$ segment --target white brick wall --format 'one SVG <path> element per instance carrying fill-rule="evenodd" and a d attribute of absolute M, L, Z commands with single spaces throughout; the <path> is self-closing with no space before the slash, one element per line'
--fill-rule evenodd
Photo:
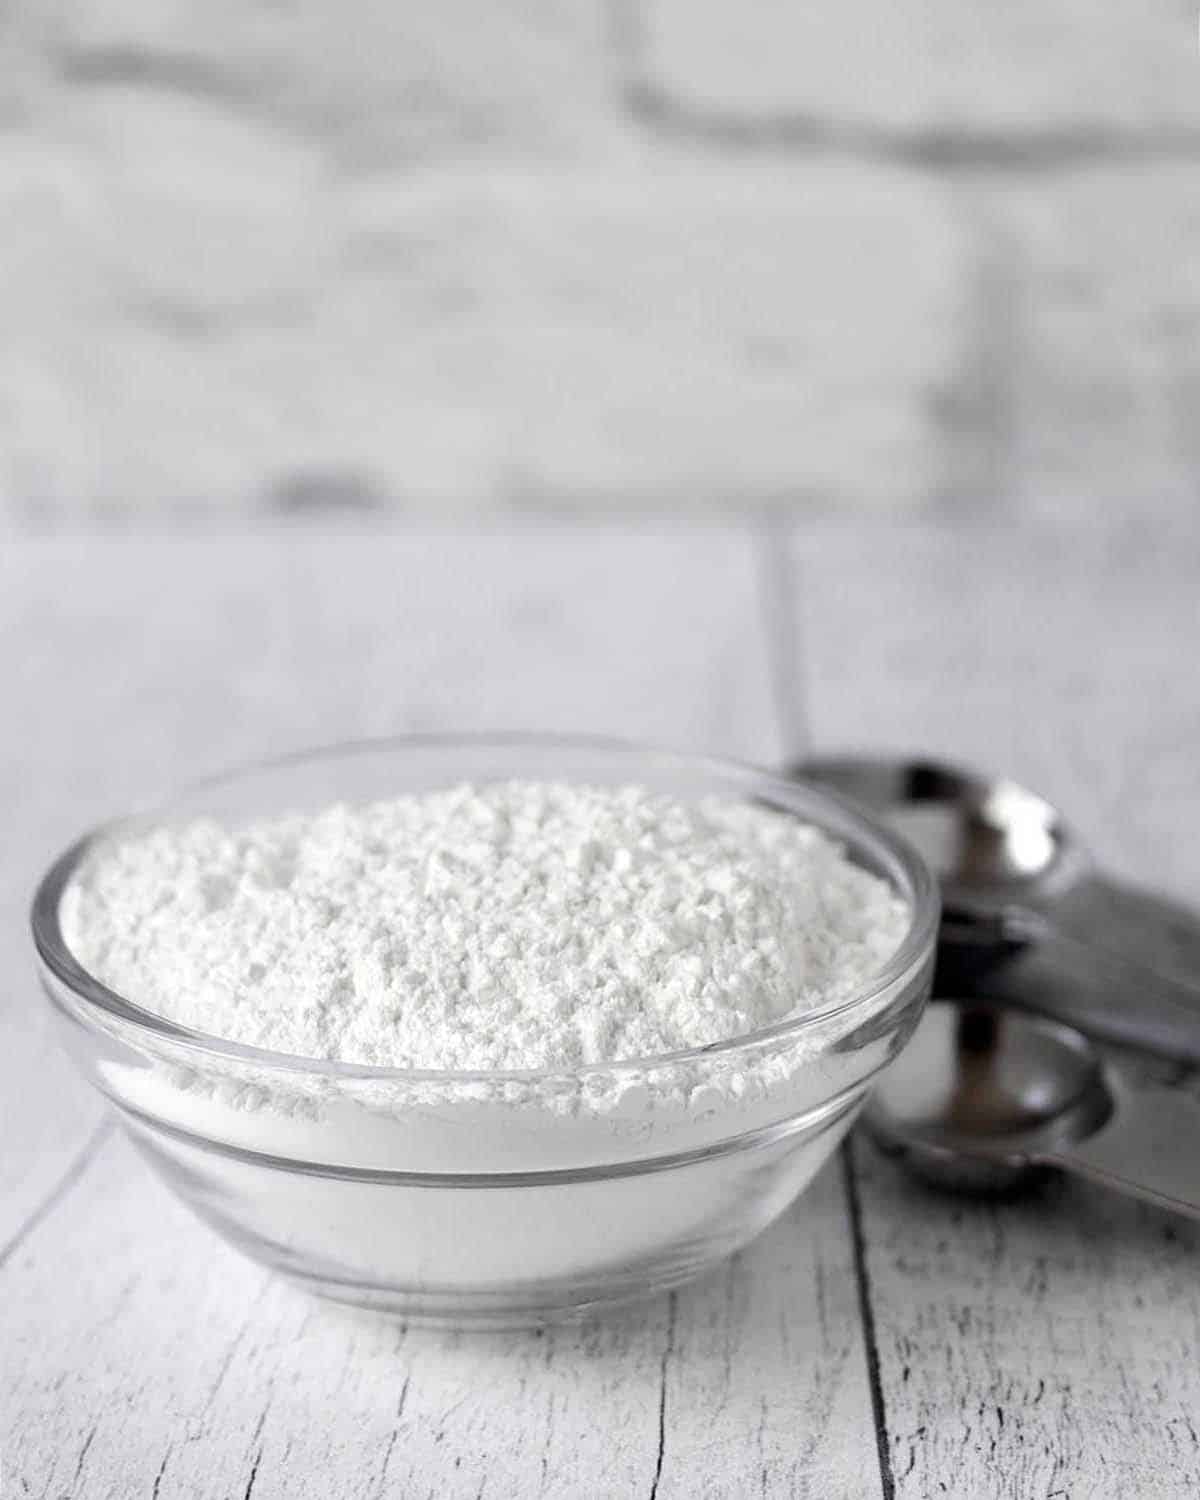
<path fill-rule="evenodd" d="M 833 8 L 724 0 L 459 0 L 434 6 L 59 1 L 22 0 L 0 19 L 0 513 L 21 524 L 114 513 L 258 512 L 323 502 L 414 507 L 997 503 L 1042 510 L 1192 499 L 1197 463 L 1200 69 L 1191 14 L 1167 0 L 995 5 L 932 0 L 910 7 L 858 0 Z"/>
<path fill-rule="evenodd" d="M 1095 169 L 1054 180 L 1010 183 L 992 191 L 991 209 L 1009 239 L 1014 264 L 1009 395 L 1014 438 L 1009 493 L 1025 508 L 1115 506 L 1131 498 L 1194 510 L 1200 493 L 1200 162 Z"/>

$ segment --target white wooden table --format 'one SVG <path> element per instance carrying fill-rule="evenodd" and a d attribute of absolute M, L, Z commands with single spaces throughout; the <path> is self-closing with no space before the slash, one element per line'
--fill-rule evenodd
<path fill-rule="evenodd" d="M 5 541 L 0 552 L 0 668 L 7 721 L 0 743 L 0 946 L 5 972 L 0 1096 L 0 1496 L 354 1500 L 369 1496 L 742 1497 L 1180 1497 L 1200 1494 L 1200 1235 L 1194 1227 L 1072 1182 L 999 1206 L 951 1200 L 913 1186 L 856 1141 L 762 1241 L 704 1282 L 596 1327 L 469 1338 L 410 1329 L 317 1305 L 225 1248 L 152 1179 L 54 1049 L 32 977 L 24 907 L 39 867 L 81 826 L 205 769 L 298 745 L 404 729 L 499 726 L 599 730 L 776 761 L 803 743 L 920 746 L 1007 768 L 1061 800 L 1115 870 L 1200 901 L 1200 700 L 1197 536 L 993 531 L 945 526 L 868 529 L 832 524 L 759 531 L 524 527 L 484 532 Z"/>

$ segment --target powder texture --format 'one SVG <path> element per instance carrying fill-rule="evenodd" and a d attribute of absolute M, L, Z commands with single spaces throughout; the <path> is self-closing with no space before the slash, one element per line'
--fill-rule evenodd
<path fill-rule="evenodd" d="M 234 1041 L 313 1058 L 415 1068 L 524 1069 L 643 1058 L 727 1039 L 848 996 L 887 961 L 908 928 L 909 908 L 889 884 L 858 868 L 819 830 L 765 807 L 712 799 L 688 803 L 639 788 L 514 781 L 452 788 L 355 807 L 340 805 L 229 829 L 209 820 L 162 827 L 101 844 L 89 854 L 64 896 L 62 916 L 68 944 L 85 967 L 124 997 L 189 1027 Z"/>

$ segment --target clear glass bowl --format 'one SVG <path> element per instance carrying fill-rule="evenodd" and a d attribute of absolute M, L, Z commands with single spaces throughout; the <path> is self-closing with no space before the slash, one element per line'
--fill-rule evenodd
<path fill-rule="evenodd" d="M 692 1277 L 753 1239 L 802 1191 L 850 1127 L 871 1080 L 905 1044 L 928 996 L 938 913 L 936 886 L 921 859 L 882 827 L 817 790 L 738 764 L 585 739 L 511 737 L 402 739 L 332 748 L 239 770 L 202 784 L 151 815 L 100 828 L 74 845 L 51 867 L 34 898 L 33 929 L 44 984 L 71 1052 L 167 1184 L 232 1244 L 320 1294 L 429 1321 L 484 1325 L 534 1322 L 660 1291 Z M 72 957 L 59 924 L 60 898 L 81 858 L 98 839 L 150 823 L 206 816 L 229 822 L 341 801 L 360 802 L 454 783 L 512 778 L 641 783 L 686 799 L 710 794 L 755 800 L 824 828 L 862 866 L 892 882 L 912 906 L 911 927 L 896 954 L 862 991 L 836 1006 L 704 1049 L 565 1072 L 423 1072 L 320 1062 L 234 1044 L 175 1025 L 107 989 Z"/>

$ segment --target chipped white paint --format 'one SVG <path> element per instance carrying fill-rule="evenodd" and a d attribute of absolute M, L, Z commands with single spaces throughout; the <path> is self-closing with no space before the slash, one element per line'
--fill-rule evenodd
<path fill-rule="evenodd" d="M 1195 1225 L 1065 1181 L 1023 1201 L 993 1205 L 957 1202 L 912 1186 L 868 1147 L 856 1141 L 867 1251 L 896 1494 L 904 1500 L 935 1500 L 953 1475 L 950 1493 L 1022 1500 L 1034 1494 L 1188 1497 L 1200 1489 L 1200 1441 L 1196 1421 L 1200 1390 L 1194 1350 L 1200 1334 L 1200 1233 Z"/>

